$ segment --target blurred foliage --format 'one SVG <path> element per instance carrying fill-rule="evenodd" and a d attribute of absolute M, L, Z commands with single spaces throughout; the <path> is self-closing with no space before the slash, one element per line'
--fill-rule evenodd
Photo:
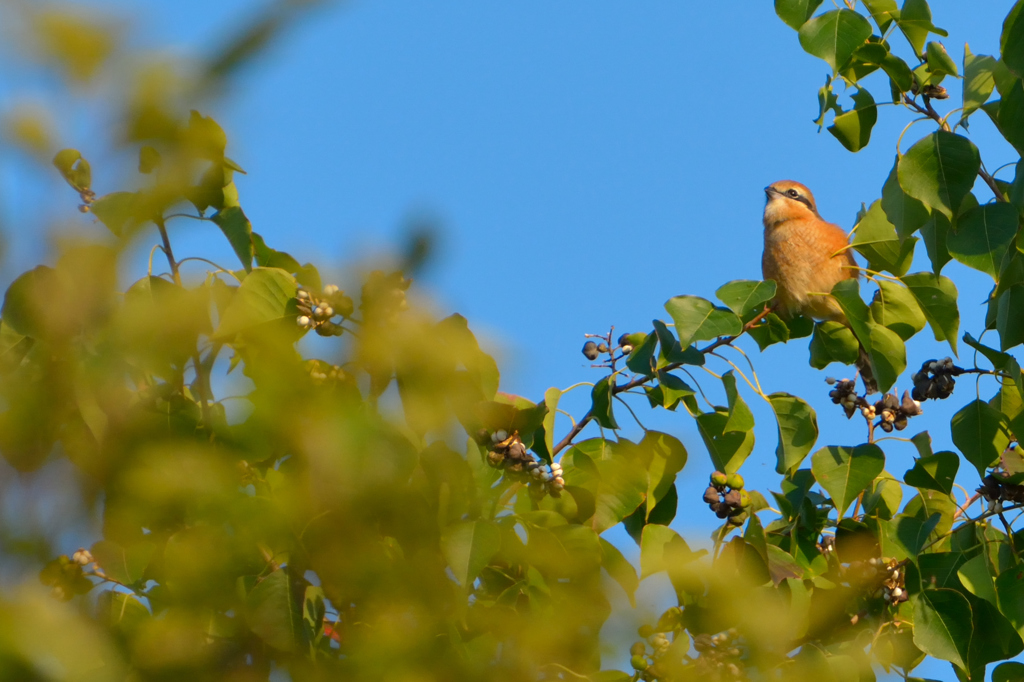
<path fill-rule="evenodd" d="M 52 262 L 19 274 L 5 293 L 0 321 L 0 449 L 9 471 L 31 472 L 68 463 L 79 514 L 102 519 L 91 547 L 48 549 L 54 539 L 28 527 L 2 528 L 3 553 L 23 556 L 39 577 L 0 596 L 0 679 L 25 680 L 259 680 L 286 673 L 292 679 L 873 680 L 882 669 L 907 676 L 927 655 L 950 662 L 959 679 L 983 680 L 986 668 L 1024 650 L 1024 538 L 1006 515 L 1024 506 L 1024 460 L 1014 446 L 1024 418 L 1024 377 L 1012 352 L 1024 341 L 1024 250 L 1018 244 L 1024 197 L 1019 173 L 1011 183 L 989 174 L 967 132 L 970 116 L 982 110 L 1017 150 L 1024 135 L 1024 3 L 1016 4 L 1003 26 L 1001 55 L 949 56 L 925 0 L 875 0 L 818 13 L 818 0 L 775 0 L 776 10 L 806 50 L 829 66 L 818 123 L 853 152 L 867 145 L 879 112 L 865 78 L 877 73 L 893 102 L 931 121 L 917 142 L 901 140 L 877 201 L 859 215 L 852 245 L 868 263 L 870 304 L 852 280 L 832 290 L 850 323 L 784 320 L 769 311 L 775 282 L 731 281 L 715 292 L 722 305 L 696 296 L 676 296 L 664 305 L 675 326 L 654 319 L 650 333 L 592 335 L 582 350 L 600 371 L 589 410 L 566 430 L 554 421 L 563 391 L 552 387 L 537 402 L 500 392 L 499 369 L 459 314 L 436 320 L 410 296 L 407 272 L 370 271 L 354 292 L 323 281 L 318 269 L 268 245 L 244 213 L 227 135 L 215 120 L 187 107 L 229 77 L 310 2 L 272 3 L 191 76 L 126 52 L 118 24 L 79 10 L 20 3 L 3 8 L 27 54 L 79 89 L 135 65 L 113 102 L 119 149 L 133 154 L 131 191 L 97 189 L 90 160 L 77 149 L 55 149 L 54 112 L 16 104 L 4 116 L 5 141 L 52 166 L 109 236 L 61 242 Z M 831 401 L 763 391 L 752 363 L 746 372 L 722 355 L 748 334 L 767 355 L 772 345 L 810 337 L 810 365 L 849 364 L 863 347 L 886 394 L 872 403 L 851 381 L 832 382 Z M 697 496 L 676 481 L 691 455 L 674 435 L 647 430 L 635 441 L 620 435 L 616 413 L 638 394 L 651 406 L 692 416 L 716 468 L 702 499 L 720 522 L 709 552 L 670 529 L 681 497 Z M 963 335 L 985 367 L 907 358 L 904 342 L 927 329 L 956 353 L 960 322 L 955 283 L 939 272 L 951 258 L 993 278 L 987 322 L 998 348 Z M 965 402 L 949 426 L 957 452 L 934 452 L 926 430 L 911 438 L 920 456 L 903 476 L 886 470 L 887 445 L 876 433 L 905 430 L 928 400 L 950 399 L 962 374 L 985 376 L 997 387 L 994 397 Z M 641 580 L 666 573 L 678 599 L 630 642 L 612 642 L 629 671 L 602 670 L 601 628 L 610 614 L 609 588 L 633 598 Z M 215 265 L 200 279 L 183 276 L 166 224 L 184 217 L 203 222 L 230 244 L 238 265 Z M 750 491 L 739 471 L 755 447 L 755 420 L 743 394 L 770 403 L 779 477 L 778 490 Z M 866 442 L 820 447 L 816 408 L 865 419 Z M 132 245 L 155 239 L 155 262 L 125 287 L 117 280 Z M 621 523 L 639 546 L 639 572 L 602 533 Z M 945 78 L 964 78 L 964 106 L 941 116 Z M 295 343 L 310 333 L 330 340 L 331 358 L 301 356 Z M 974 496 L 953 483 L 963 459 L 979 472 L 980 486 Z M 430 249 L 429 230 L 419 230 L 404 265 L 417 269 Z M 917 244 L 924 243 L 935 272 L 907 274 Z M 1019 663 L 1000 663 L 992 679 L 1021 679 Z M 985 205 L 973 194 L 979 178 L 995 198 Z M 842 109 L 835 87 L 851 88 L 853 108 Z M 591 421 L 601 426 L 600 437 L 578 438 Z"/>

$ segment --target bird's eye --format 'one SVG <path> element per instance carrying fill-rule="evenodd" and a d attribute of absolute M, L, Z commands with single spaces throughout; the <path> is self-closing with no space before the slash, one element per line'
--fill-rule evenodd
<path fill-rule="evenodd" d="M 786 193 L 789 197 L 793 198 L 797 198 L 799 197 L 799 193 L 797 190 L 793 189 L 789 189 Z"/>

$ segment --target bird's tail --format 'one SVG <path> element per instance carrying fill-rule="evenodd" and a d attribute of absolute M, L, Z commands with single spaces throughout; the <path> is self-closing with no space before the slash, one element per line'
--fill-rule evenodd
<path fill-rule="evenodd" d="M 866 393 L 871 394 L 878 392 L 878 386 L 877 381 L 874 376 L 869 356 L 863 345 L 859 345 L 859 352 L 856 366 L 858 370 L 865 387 Z"/>

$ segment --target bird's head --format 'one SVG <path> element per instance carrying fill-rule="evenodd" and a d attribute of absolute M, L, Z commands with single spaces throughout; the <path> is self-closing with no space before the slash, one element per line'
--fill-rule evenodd
<path fill-rule="evenodd" d="M 818 213 L 813 195 L 807 187 L 797 182 L 785 180 L 773 183 L 764 189 L 767 199 L 764 214 L 764 224 L 768 226 L 793 219 L 813 217 L 820 218 Z"/>

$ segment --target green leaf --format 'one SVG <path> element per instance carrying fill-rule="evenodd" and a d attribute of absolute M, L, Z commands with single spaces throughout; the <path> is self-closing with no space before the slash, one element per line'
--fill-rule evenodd
<path fill-rule="evenodd" d="M 617 524 L 635 511 L 643 502 L 648 486 L 648 473 L 635 445 L 623 439 L 614 444 L 598 439 L 591 439 L 574 445 L 562 460 L 562 464 L 567 488 L 574 486 L 587 489 L 594 496 L 595 510 L 593 517 L 585 523 L 599 534 Z"/>
<path fill-rule="evenodd" d="M 950 220 L 938 212 L 934 212 L 920 229 L 922 239 L 924 243 L 935 274 L 940 274 L 942 269 L 951 259 L 947 246 L 948 235 L 951 230 Z"/>
<path fill-rule="evenodd" d="M 41 265 L 18 276 L 11 284 L 5 293 L 0 317 L 5 327 L 21 335 L 35 339 L 46 338 L 53 326 L 45 308 L 46 302 L 61 289 L 61 283 L 55 270 L 47 266 Z"/>
<path fill-rule="evenodd" d="M 950 495 L 959 464 L 959 457 L 954 452 L 943 451 L 933 455 L 925 456 L 915 460 L 914 467 L 905 473 L 904 480 L 907 484 L 914 487 L 939 491 Z"/>
<path fill-rule="evenodd" d="M 774 297 L 776 292 L 776 283 L 771 280 L 766 281 L 734 280 L 720 287 L 716 292 L 716 296 L 739 317 L 745 320 L 762 310 L 764 305 Z"/>
<path fill-rule="evenodd" d="M 1003 63 L 1019 78 L 1024 78 L 1024 13 L 1021 12 L 1023 3 L 1018 1 L 1006 16 L 1003 25 L 1000 40 L 1000 49 Z"/>
<path fill-rule="evenodd" d="M 482 520 L 459 522 L 445 528 L 441 535 L 441 551 L 456 580 L 467 590 L 501 547 L 501 532 L 493 522 Z"/>
<path fill-rule="evenodd" d="M 251 630 L 270 646 L 282 651 L 294 651 L 298 645 L 302 630 L 302 619 L 300 602 L 295 596 L 287 569 L 277 569 L 255 585 L 247 598 L 248 616 L 247 621 Z"/>
<path fill-rule="evenodd" d="M 855 50 L 872 35 L 871 24 L 861 15 L 851 10 L 842 9 L 830 11 L 809 20 L 799 28 L 799 38 L 801 45 L 805 51 L 826 61 L 835 72 L 849 60 Z"/>
<path fill-rule="evenodd" d="M 895 0 L 864 0 L 864 4 L 870 13 L 879 30 L 879 34 L 884 35 L 893 21 L 899 16 L 899 11 Z"/>
<path fill-rule="evenodd" d="M 777 419 L 779 440 L 776 450 L 777 462 L 776 471 L 781 474 L 794 471 L 812 449 L 818 436 L 818 428 L 815 410 L 800 398 L 786 393 L 772 393 L 768 398 Z"/>
<path fill-rule="evenodd" d="M 686 562 L 702 556 L 707 551 L 701 550 L 696 553 L 692 552 L 683 538 L 673 530 L 665 526 L 654 524 L 647 524 L 643 529 L 640 543 L 641 551 L 640 559 L 641 569 L 640 578 L 641 580 L 662 571 L 671 571 L 679 566 L 677 562 Z"/>
<path fill-rule="evenodd" d="M 994 581 L 994 586 L 999 610 L 1013 626 L 1020 635 L 1024 638 L 1024 566 L 1016 565 L 1002 572 Z"/>
<path fill-rule="evenodd" d="M 923 272 L 904 276 L 902 280 L 919 304 L 932 329 L 936 341 L 947 341 L 955 354 L 957 351 L 957 339 L 960 319 L 957 303 L 958 292 L 953 282 L 944 276 Z"/>
<path fill-rule="evenodd" d="M 822 0 L 775 0 L 774 4 L 776 13 L 786 24 L 795 30 L 799 30 L 803 25 L 813 14 L 817 7 L 821 4 Z"/>
<path fill-rule="evenodd" d="M 972 594 L 993 604 L 997 604 L 997 597 L 993 578 L 989 570 L 988 560 L 983 554 L 979 554 L 961 565 L 958 571 L 958 577 L 965 588 Z"/>
<path fill-rule="evenodd" d="M 145 571 L 155 551 L 155 546 L 149 542 L 139 542 L 127 548 L 111 541 L 104 540 L 96 543 L 89 550 L 107 576 L 125 585 L 130 585 L 142 579 Z"/>
<path fill-rule="evenodd" d="M 729 419 L 723 428 L 724 431 L 748 431 L 753 429 L 755 424 L 753 415 L 745 402 L 739 394 L 737 390 L 735 373 L 731 370 L 723 375 L 722 380 L 728 401 L 729 413 Z"/>
<path fill-rule="evenodd" d="M 619 428 L 613 413 L 614 375 L 608 375 L 596 383 L 592 391 L 592 404 L 591 413 L 596 422 L 604 428 L 613 429 Z"/>
<path fill-rule="evenodd" d="M 684 347 L 698 341 L 710 340 L 722 336 L 738 335 L 742 330 L 742 323 L 739 317 L 729 309 L 717 307 L 705 299 L 694 296 L 685 295 L 674 297 L 666 302 L 664 307 L 674 321 L 680 345 Z"/>
<path fill-rule="evenodd" d="M 133 192 L 115 192 L 96 199 L 91 205 L 89 210 L 116 236 L 123 236 L 126 231 L 138 225 L 141 221 L 138 215 L 139 195 Z"/>
<path fill-rule="evenodd" d="M 818 95 L 819 109 L 819 116 L 813 121 L 818 127 L 819 134 L 824 125 L 828 112 L 831 111 L 838 116 L 843 111 L 838 102 L 838 98 L 833 89 L 833 76 L 826 75 L 823 87 L 819 89 Z"/>
<path fill-rule="evenodd" d="M 748 330 L 747 334 L 754 339 L 762 351 L 771 345 L 778 343 L 785 343 L 789 341 L 791 337 L 791 331 L 788 325 L 776 313 L 769 313 L 764 320 L 763 323 Z"/>
<path fill-rule="evenodd" d="M 126 636 L 130 636 L 138 632 L 140 628 L 146 627 L 146 621 L 151 618 L 150 612 L 135 594 L 116 592 L 112 590 L 106 590 L 100 594 L 97 600 L 97 615 L 103 624 Z"/>
<path fill-rule="evenodd" d="M 227 238 L 243 266 L 247 272 L 251 271 L 254 252 L 251 224 L 240 207 L 236 206 L 231 206 L 223 209 L 210 218 L 221 228 Z"/>
<path fill-rule="evenodd" d="M 664 322 L 653 319 L 652 323 L 660 345 L 657 368 L 660 369 L 671 364 L 680 364 L 703 365 L 705 361 L 704 355 L 693 346 L 689 345 L 684 349 Z"/>
<path fill-rule="evenodd" d="M 877 120 L 877 107 L 873 98 L 866 89 L 858 88 L 856 92 L 851 96 L 854 104 L 853 108 L 835 116 L 832 125 L 828 127 L 828 131 L 849 151 L 856 152 L 868 145 L 873 127 Z"/>
<path fill-rule="evenodd" d="M 855 364 L 859 354 L 859 345 L 851 329 L 842 323 L 831 321 L 823 321 L 815 324 L 815 328 L 810 345 L 810 365 L 817 369 L 823 369 L 832 362 L 836 362 L 846 365 Z"/>
<path fill-rule="evenodd" d="M 283 270 L 275 268 L 255 268 L 245 278 L 221 317 L 219 325 L 214 334 L 215 338 L 223 338 L 247 331 L 262 325 L 286 319 L 293 315 L 291 303 L 295 296 L 298 288 L 293 276 Z"/>
<path fill-rule="evenodd" d="M 921 551 L 940 522 L 942 517 L 941 513 L 935 513 L 923 520 L 915 516 L 903 513 L 896 515 L 891 521 L 881 524 L 884 532 L 882 552 L 885 556 L 892 556 L 900 560 L 909 559 L 916 562 Z"/>
<path fill-rule="evenodd" d="M 1018 216 L 1016 207 L 1007 203 L 998 202 L 979 206 L 968 211 L 957 219 L 956 229 L 947 235 L 947 247 L 951 256 L 963 264 L 987 274 L 997 281 L 1002 262 L 1018 229 Z"/>
<path fill-rule="evenodd" d="M 894 384 L 896 379 L 906 366 L 905 348 L 902 340 L 897 334 L 885 327 L 875 323 L 868 307 L 859 296 L 859 285 L 857 280 L 847 279 L 838 283 L 833 287 L 832 294 L 841 307 L 858 339 L 868 354 L 874 375 L 882 392 L 886 391 Z"/>
<path fill-rule="evenodd" d="M 898 156 L 882 189 L 881 206 L 889 223 L 893 225 L 900 240 L 905 240 L 929 220 L 929 211 L 921 202 L 905 193 L 899 183 L 897 171 L 899 163 Z"/>
<path fill-rule="evenodd" d="M 672 490 L 677 475 L 684 467 L 688 458 L 688 454 L 683 444 L 675 437 L 665 433 L 650 430 L 645 433 L 638 446 L 647 464 L 648 480 L 646 496 L 648 520 L 656 507 Z"/>
<path fill-rule="evenodd" d="M 562 391 L 554 386 L 545 391 L 544 398 L 544 404 L 546 408 L 546 412 L 542 423 L 544 430 L 544 436 L 546 451 L 550 453 L 554 452 L 554 434 L 555 422 L 557 414 L 557 406 L 562 395 Z"/>
<path fill-rule="evenodd" d="M 981 477 L 985 477 L 985 470 L 997 462 L 1000 455 L 1010 442 L 1005 420 L 1001 413 L 983 400 L 974 400 L 955 414 L 951 421 L 952 440 L 968 461 L 975 465 Z"/>
<path fill-rule="evenodd" d="M 626 594 L 632 607 L 636 609 L 635 593 L 639 585 L 639 580 L 635 569 L 616 547 L 601 537 L 600 542 L 602 561 L 602 566 L 608 573 L 622 588 Z"/>
<path fill-rule="evenodd" d="M 916 55 L 923 55 L 925 42 L 929 33 L 933 33 L 945 37 L 949 34 L 945 31 L 932 25 L 931 11 L 926 0 L 905 0 L 896 20 L 899 27 L 911 45 Z"/>
<path fill-rule="evenodd" d="M 67 183 L 78 192 L 85 192 L 91 188 L 91 166 L 78 150 L 72 149 L 65 149 L 58 152 L 53 159 L 53 163 Z"/>
<path fill-rule="evenodd" d="M 864 444 L 854 448 L 835 446 L 827 446 L 818 450 L 812 457 L 812 471 L 816 479 L 832 498 L 840 519 L 853 500 L 871 485 L 872 481 L 883 471 L 885 462 L 884 452 L 875 444 Z"/>
<path fill-rule="evenodd" d="M 971 604 L 956 590 L 944 589 L 928 589 L 912 597 L 914 624 L 914 644 L 927 654 L 953 663 L 961 668 L 966 668 L 968 648 L 973 632 Z"/>
<path fill-rule="evenodd" d="M 323 588 L 314 586 L 307 586 L 304 592 L 303 601 L 303 630 L 305 640 L 313 644 L 318 641 L 323 632 L 323 625 L 326 612 L 325 599 Z"/>
<path fill-rule="evenodd" d="M 942 43 L 935 41 L 928 42 L 926 53 L 926 59 L 929 71 L 933 73 L 940 73 L 957 77 L 959 74 L 955 61 L 950 57 Z"/>
<path fill-rule="evenodd" d="M 925 327 L 926 321 L 924 314 L 916 300 L 907 288 L 889 280 L 878 280 L 879 288 L 870 307 L 872 317 L 875 322 L 890 329 L 905 341 L 911 338 Z"/>
<path fill-rule="evenodd" d="M 628 356 L 626 362 L 628 369 L 638 374 L 649 376 L 653 375 L 656 365 L 654 354 L 657 348 L 658 340 L 657 333 L 653 332 L 646 336 L 643 342 L 639 345 L 634 347 Z"/>
<path fill-rule="evenodd" d="M 883 210 L 881 200 L 876 200 L 864 216 L 856 225 L 852 242 L 853 247 L 867 259 L 870 268 L 877 271 L 888 271 L 900 277 L 908 271 L 912 261 L 916 239 L 912 237 L 900 240 L 893 224 L 889 222 L 887 216 Z"/>
<path fill-rule="evenodd" d="M 980 157 L 977 147 L 965 137 L 944 131 L 938 131 L 923 138 L 913 145 L 899 161 L 897 173 L 900 185 L 907 194 L 952 220 L 957 213 L 960 205 L 973 186 L 980 167 Z"/>
<path fill-rule="evenodd" d="M 997 666 L 992 673 L 992 682 L 1021 682 L 1024 678 L 1024 663 L 1016 662 L 1004 662 Z"/>
<path fill-rule="evenodd" d="M 679 377 L 663 370 L 659 370 L 657 386 L 646 385 L 645 390 L 651 407 L 661 406 L 669 410 L 675 410 L 682 400 L 692 416 L 700 412 L 695 399 L 695 390 Z"/>
<path fill-rule="evenodd" d="M 964 56 L 964 70 L 963 105 L 962 120 L 966 118 L 988 101 L 994 89 L 995 84 L 994 73 L 996 66 L 996 61 L 993 57 L 985 55 L 973 55 L 965 43 Z"/>
<path fill-rule="evenodd" d="M 1005 351 L 1018 345 L 1024 341 L 1024 292 L 1024 285 L 1014 285 L 1009 287 L 999 295 L 997 302 L 996 327 L 1000 337 L 1000 348 Z"/>
<path fill-rule="evenodd" d="M 697 426 L 711 457 L 712 462 L 717 469 L 729 473 L 733 473 L 737 471 L 753 450 L 755 439 L 753 430 L 745 431 L 726 431 L 725 427 L 729 420 L 729 414 L 724 411 L 704 413 L 696 417 Z"/>
<path fill-rule="evenodd" d="M 1008 91 L 1003 93 L 1002 99 L 988 104 L 984 108 L 996 124 L 999 131 L 1008 142 L 1020 153 L 1024 153 L 1024 124 L 1024 87 L 1020 80 L 1016 80 Z"/>

